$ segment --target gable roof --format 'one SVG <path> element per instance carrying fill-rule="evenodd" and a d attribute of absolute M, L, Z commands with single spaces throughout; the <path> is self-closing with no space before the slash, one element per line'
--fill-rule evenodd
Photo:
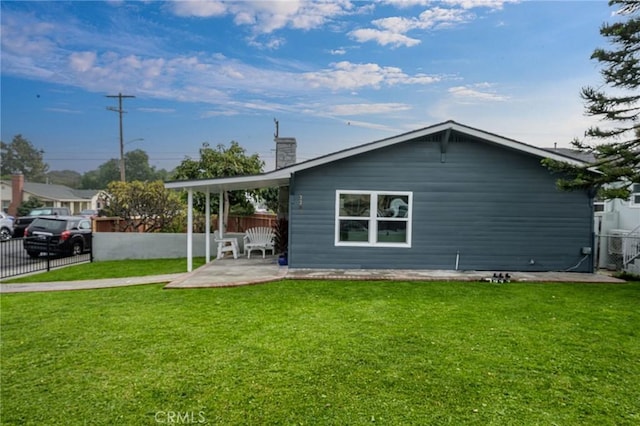
<path fill-rule="evenodd" d="M 92 200 L 90 199 L 100 191 L 94 190 L 76 190 L 63 185 L 49 184 L 30 182 L 25 182 L 23 187 L 24 191 L 39 198 L 61 201 L 85 201 Z"/>
<path fill-rule="evenodd" d="M 506 148 L 542 158 L 549 158 L 578 166 L 585 166 L 589 163 L 559 152 L 553 152 L 455 122 L 450 120 L 431 126 L 332 153 L 269 172 L 255 175 L 165 182 L 165 187 L 169 189 L 191 189 L 202 191 L 216 192 L 247 189 L 253 189 L 288 185 L 290 177 L 297 172 L 386 147 L 420 138 L 428 137 L 449 132 L 464 135 Z"/>
<path fill-rule="evenodd" d="M 579 160 L 589 163 L 594 163 L 596 160 L 595 156 L 592 153 L 580 151 L 575 149 L 567 148 L 544 148 L 544 150 L 551 152 L 557 153 Z"/>

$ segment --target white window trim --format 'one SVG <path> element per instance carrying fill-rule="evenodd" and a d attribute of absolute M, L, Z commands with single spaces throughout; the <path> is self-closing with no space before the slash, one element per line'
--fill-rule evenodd
<path fill-rule="evenodd" d="M 412 243 L 412 227 L 413 193 L 406 191 L 383 191 L 361 190 L 336 190 L 335 205 L 334 242 L 335 246 L 362 247 L 381 247 L 404 248 L 410 248 Z M 407 233 L 407 241 L 403 243 L 376 242 L 377 232 L 377 221 L 382 218 L 377 218 L 377 199 L 378 195 L 395 195 L 408 197 L 408 211 L 406 219 L 407 225 L 406 231 Z M 350 242 L 340 241 L 340 219 L 366 220 L 366 217 L 340 217 L 340 194 L 364 194 L 370 196 L 369 234 L 369 242 Z"/>

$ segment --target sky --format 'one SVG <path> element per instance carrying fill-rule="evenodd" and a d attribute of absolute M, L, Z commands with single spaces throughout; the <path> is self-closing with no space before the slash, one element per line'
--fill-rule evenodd
<path fill-rule="evenodd" d="M 50 170 L 91 171 L 120 154 L 118 110 L 118 93 L 135 97 L 123 99 L 124 150 L 146 150 L 153 168 L 171 170 L 186 158 L 196 158 L 204 142 L 212 146 L 236 141 L 250 154 L 257 153 L 265 163 L 265 172 L 274 169 L 274 119 L 279 122 L 279 136 L 297 138 L 299 161 L 451 120 L 539 147 L 566 147 L 596 121 L 584 115 L 584 104 L 579 95 L 582 86 L 601 86 L 600 65 L 589 57 L 596 47 L 608 47 L 598 28 L 616 18 L 606 1 L 413 0 L 333 1 L 1 1 L 1 39 L 0 124 L 2 141 L 9 142 L 19 133 L 42 151 Z"/>

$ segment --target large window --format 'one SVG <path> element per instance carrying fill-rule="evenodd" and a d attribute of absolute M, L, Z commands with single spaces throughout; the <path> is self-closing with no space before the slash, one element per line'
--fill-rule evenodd
<path fill-rule="evenodd" d="M 631 206 L 638 207 L 640 207 L 640 183 L 633 183 L 631 187 L 631 195 L 630 200 L 631 202 Z"/>
<path fill-rule="evenodd" d="M 412 193 L 408 192 L 337 190 L 336 195 L 336 218 L 335 241 L 336 245 L 364 246 L 411 247 L 411 225 Z"/>

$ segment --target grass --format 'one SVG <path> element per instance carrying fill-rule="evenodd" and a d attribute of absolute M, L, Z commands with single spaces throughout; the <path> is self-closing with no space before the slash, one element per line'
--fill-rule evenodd
<path fill-rule="evenodd" d="M 383 282 L 285 281 L 263 285 L 221 289 L 165 290 L 159 285 L 85 291 L 2 295 L 1 299 L 1 423 L 5 425 L 48 424 L 154 424 L 171 419 L 212 424 L 375 424 L 580 425 L 628 425 L 640 423 L 640 283 L 606 285 Z"/>
<path fill-rule="evenodd" d="M 68 267 L 56 269 L 47 272 L 9 279 L 1 281 L 4 283 L 29 283 L 84 280 L 111 278 L 120 278 L 169 274 L 186 272 L 187 266 L 186 259 L 151 259 L 104 261 L 85 263 Z M 205 257 L 197 257 L 193 259 L 193 269 L 197 268 L 205 263 Z"/>

